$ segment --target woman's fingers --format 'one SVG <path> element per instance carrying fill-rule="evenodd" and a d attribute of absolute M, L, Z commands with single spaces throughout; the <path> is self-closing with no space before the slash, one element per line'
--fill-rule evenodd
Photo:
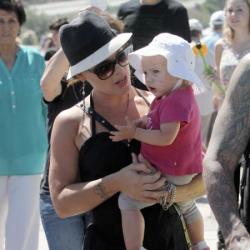
<path fill-rule="evenodd" d="M 137 163 L 139 164 L 132 165 L 132 168 L 139 173 L 143 173 L 147 175 L 142 175 L 142 177 L 144 177 L 148 176 L 148 178 L 145 178 L 145 182 L 147 183 L 152 181 L 153 182 L 160 178 L 161 174 L 159 171 L 153 174 L 152 175 L 152 170 L 147 166 L 143 163 Z"/>
<path fill-rule="evenodd" d="M 144 184 L 145 191 L 146 190 L 152 191 L 155 190 L 162 190 L 164 185 L 165 185 L 166 179 L 165 177 L 162 177 L 154 183 L 152 183 Z"/>
<path fill-rule="evenodd" d="M 157 191 L 159 192 L 153 191 L 144 191 L 143 194 L 142 198 L 139 200 L 143 202 L 149 203 L 154 202 L 152 203 L 157 203 L 159 202 L 161 197 L 164 195 L 166 195 L 166 192 L 164 191 Z"/>
<path fill-rule="evenodd" d="M 157 171 L 150 163 L 150 162 L 145 159 L 140 153 L 138 157 L 138 158 L 140 162 L 144 163 L 151 171 L 151 173 L 153 173 Z"/>

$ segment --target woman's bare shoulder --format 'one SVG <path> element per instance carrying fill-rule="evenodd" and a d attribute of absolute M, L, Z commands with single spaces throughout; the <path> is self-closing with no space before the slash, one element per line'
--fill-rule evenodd
<path fill-rule="evenodd" d="M 79 127 L 83 118 L 84 114 L 84 113 L 80 105 L 76 105 L 59 113 L 55 120 L 52 131 L 52 137 L 57 136 L 59 136 L 62 140 L 64 137 L 67 141 L 67 138 L 74 138 L 78 135 L 79 131 Z"/>
<path fill-rule="evenodd" d="M 215 44 L 215 50 L 218 51 L 222 51 L 225 45 L 225 41 L 223 39 L 219 39 Z"/>
<path fill-rule="evenodd" d="M 79 123 L 81 120 L 83 116 L 83 111 L 80 105 L 79 106 L 78 104 L 74 106 L 59 113 L 57 117 L 56 118 L 55 123 L 62 123 L 66 125 L 66 124 L 70 124 Z"/>

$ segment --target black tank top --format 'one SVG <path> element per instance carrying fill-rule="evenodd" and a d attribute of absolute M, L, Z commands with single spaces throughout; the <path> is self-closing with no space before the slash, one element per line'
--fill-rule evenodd
<path fill-rule="evenodd" d="M 94 111 L 93 102 L 91 97 L 90 107 L 83 110 L 92 118 L 92 136 L 84 144 L 80 150 L 79 162 L 81 181 L 89 181 L 97 179 L 113 173 L 128 165 L 132 162 L 131 152 L 138 154 L 140 149 L 140 143 L 133 139 L 129 144 L 127 141 L 117 142 L 110 141 L 108 132 L 96 133 L 95 125 L 96 121 L 100 123 L 110 131 L 116 129 L 100 115 Z M 118 193 L 98 206 L 91 211 L 93 219 L 92 224 L 87 228 L 84 243 L 84 250 L 125 250 L 121 224 L 121 215 L 118 206 Z M 144 246 L 149 250 L 184 250 L 188 249 L 186 243 L 180 218 L 173 206 L 167 211 L 163 211 L 159 205 L 155 205 L 142 210 L 145 220 L 145 229 Z"/>

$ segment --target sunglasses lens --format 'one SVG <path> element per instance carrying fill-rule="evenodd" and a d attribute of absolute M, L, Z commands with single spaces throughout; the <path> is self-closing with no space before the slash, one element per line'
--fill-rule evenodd
<path fill-rule="evenodd" d="M 131 44 L 130 46 L 129 46 L 122 51 L 117 55 L 117 61 L 119 65 L 123 67 L 128 65 L 128 54 L 132 52 L 133 50 L 133 48 Z"/>
<path fill-rule="evenodd" d="M 94 67 L 91 71 L 97 75 L 101 80 L 105 80 L 112 76 L 112 75 L 114 72 L 116 63 L 117 63 L 121 66 L 124 67 L 128 65 L 128 55 L 131 51 L 132 53 L 133 47 L 131 46 L 129 46 L 123 50 L 119 53 L 117 54 L 115 60 L 107 60 Z"/>
<path fill-rule="evenodd" d="M 118 64 L 121 66 L 126 66 L 128 63 L 128 56 L 124 51 L 120 53 L 117 57 Z"/>
<path fill-rule="evenodd" d="M 111 62 L 106 62 L 102 63 L 96 67 L 95 66 L 94 73 L 102 80 L 104 80 L 108 78 L 113 74 L 114 68 L 114 64 Z"/>

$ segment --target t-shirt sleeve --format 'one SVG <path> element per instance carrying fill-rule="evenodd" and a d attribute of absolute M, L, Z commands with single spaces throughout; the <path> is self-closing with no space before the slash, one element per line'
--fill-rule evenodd
<path fill-rule="evenodd" d="M 163 100 L 159 110 L 160 123 L 175 122 L 186 122 L 186 123 L 190 122 L 191 118 L 192 110 L 189 96 L 177 94 L 173 94 Z"/>

